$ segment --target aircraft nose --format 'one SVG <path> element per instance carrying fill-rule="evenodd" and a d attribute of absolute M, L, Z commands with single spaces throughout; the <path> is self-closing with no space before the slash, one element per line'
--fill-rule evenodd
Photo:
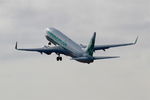
<path fill-rule="evenodd" d="M 49 28 L 46 28 L 45 30 L 46 36 L 49 30 Z"/>
<path fill-rule="evenodd" d="M 49 28 L 46 28 L 45 30 L 46 32 L 49 31 Z"/>

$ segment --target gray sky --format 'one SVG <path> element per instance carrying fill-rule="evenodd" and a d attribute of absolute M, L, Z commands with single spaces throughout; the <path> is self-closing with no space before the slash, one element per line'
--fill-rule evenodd
<path fill-rule="evenodd" d="M 150 0 L 81 0 L 39 0 L 41 1 L 33 0 L 0 0 L 0 44 L 1 48 L 0 57 L 0 99 L 5 100 L 42 100 L 40 99 L 49 100 L 51 99 L 56 100 L 109 100 L 149 100 L 150 98 L 150 58 L 150 47 L 149 43 L 150 37 Z M 38 54 L 40 53 L 24 52 L 18 52 L 14 50 L 14 45 L 17 40 L 19 43 L 19 47 L 41 47 L 48 43 L 44 36 L 45 35 L 44 30 L 47 27 L 55 27 L 63 32 L 78 43 L 87 44 L 94 31 L 97 32 L 96 44 L 106 44 L 132 42 L 138 35 L 139 37 L 138 44 L 134 46 L 110 49 L 105 52 L 101 51 L 98 52 L 94 55 L 102 55 L 111 56 L 118 55 L 122 58 L 116 59 L 95 61 L 93 64 L 88 65 L 79 63 L 75 61 L 70 61 L 68 57 L 63 56 L 63 61 L 58 63 L 55 59 L 57 55 L 53 54 L 50 56 Z"/>

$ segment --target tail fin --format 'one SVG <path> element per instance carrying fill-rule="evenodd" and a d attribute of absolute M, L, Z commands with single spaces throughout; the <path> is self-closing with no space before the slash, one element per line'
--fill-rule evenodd
<path fill-rule="evenodd" d="M 86 52 L 91 56 L 93 56 L 94 49 L 95 43 L 96 33 L 95 31 L 86 49 Z"/>

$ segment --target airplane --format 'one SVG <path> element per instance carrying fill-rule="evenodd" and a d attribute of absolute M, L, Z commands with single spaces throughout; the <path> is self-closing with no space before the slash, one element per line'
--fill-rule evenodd
<path fill-rule="evenodd" d="M 27 51 L 33 51 L 41 53 L 41 54 L 44 53 L 48 55 L 52 54 L 50 53 L 55 53 L 59 56 L 55 59 L 58 61 L 62 61 L 62 57 L 59 55 L 61 54 L 72 57 L 71 58 L 71 60 L 75 60 L 82 63 L 88 63 L 88 64 L 92 63 L 96 60 L 105 59 L 115 58 L 119 58 L 119 56 L 93 56 L 93 53 L 98 50 L 102 50 L 105 51 L 105 50 L 110 48 L 123 46 L 134 45 L 137 43 L 138 37 L 136 38 L 135 42 L 131 43 L 118 44 L 104 45 L 95 45 L 96 33 L 95 31 L 88 45 L 80 45 L 75 42 L 69 38 L 64 34 L 58 30 L 54 28 L 46 28 L 46 34 L 45 36 L 48 41 L 48 46 L 45 46 L 41 48 L 35 48 L 27 49 L 19 48 L 17 47 L 17 43 L 16 41 L 15 48 L 16 50 Z M 54 46 L 49 46 L 52 44 L 54 44 Z"/>

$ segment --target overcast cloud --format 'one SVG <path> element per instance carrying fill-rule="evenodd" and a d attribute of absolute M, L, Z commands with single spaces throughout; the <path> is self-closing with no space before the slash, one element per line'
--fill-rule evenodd
<path fill-rule="evenodd" d="M 1 48 L 0 57 L 0 99 L 3 100 L 51 100 L 49 99 L 58 100 L 128 100 L 150 100 L 150 52 L 150 47 L 149 43 L 150 37 L 150 0 L 76 0 L 0 0 L 0 44 Z M 63 61 L 58 63 L 55 59 L 57 55 L 53 54 L 50 56 L 38 54 L 40 53 L 24 52 L 19 52 L 14 50 L 15 41 L 19 42 L 19 47 L 41 47 L 49 42 L 45 38 L 45 33 L 44 31 L 46 27 L 54 27 L 63 32 L 72 39 L 79 43 L 87 44 L 94 31 L 97 32 L 96 44 L 106 44 L 132 42 L 138 35 L 139 37 L 138 43 L 134 46 L 110 49 L 105 52 L 102 51 L 96 52 L 96 55 L 102 55 L 111 56 L 118 55 L 122 57 L 118 59 L 113 59 L 96 61 L 92 64 L 88 65 L 79 63 L 75 61 L 69 61 L 70 57 L 63 56 Z"/>

